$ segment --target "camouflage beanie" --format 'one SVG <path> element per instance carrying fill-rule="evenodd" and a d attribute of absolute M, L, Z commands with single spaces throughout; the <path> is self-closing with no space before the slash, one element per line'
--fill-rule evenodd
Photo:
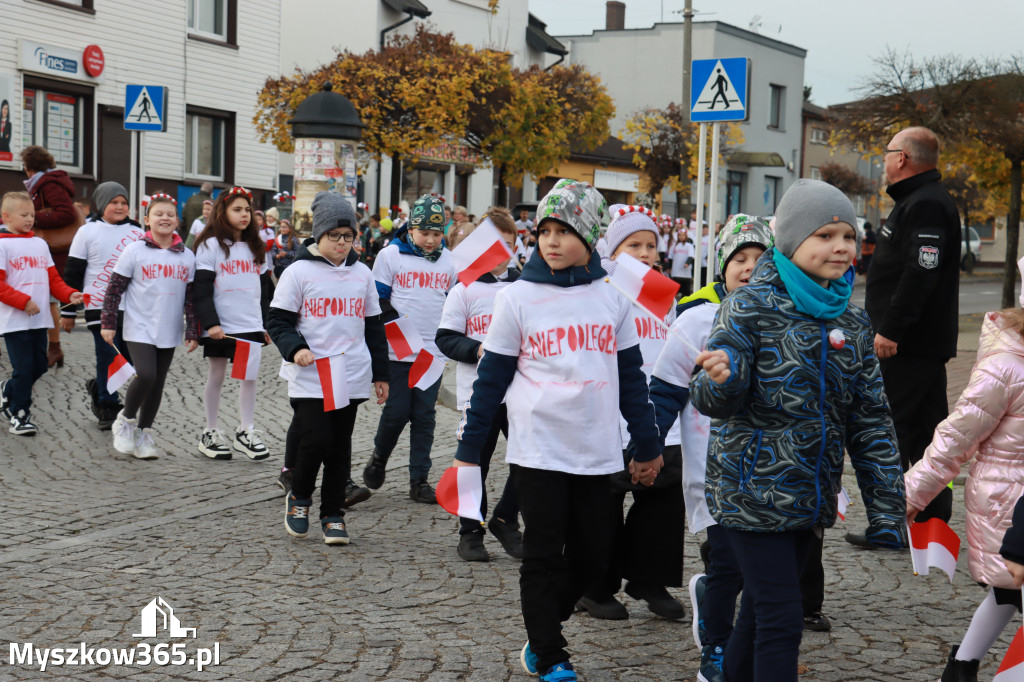
<path fill-rule="evenodd" d="M 600 237 L 601 220 L 607 210 L 607 202 L 597 189 L 590 184 L 569 179 L 560 179 L 538 204 L 535 224 L 538 229 L 544 220 L 554 219 L 572 229 L 577 233 L 591 251 Z"/>
<path fill-rule="evenodd" d="M 444 206 L 442 201 L 437 197 L 430 194 L 423 194 L 412 206 L 408 229 L 415 229 L 443 231 L 447 221 L 444 214 Z"/>

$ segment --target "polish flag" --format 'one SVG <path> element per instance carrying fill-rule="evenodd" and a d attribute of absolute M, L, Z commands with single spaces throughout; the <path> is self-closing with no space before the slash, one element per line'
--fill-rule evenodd
<path fill-rule="evenodd" d="M 995 682 L 1024 682 L 1024 629 L 1019 627 L 993 680 Z"/>
<path fill-rule="evenodd" d="M 924 522 L 911 524 L 909 531 L 911 544 L 910 548 L 914 574 L 927 575 L 931 566 L 938 568 L 946 573 L 952 582 L 958 558 L 961 541 L 954 531 L 941 519 L 933 518 Z"/>
<path fill-rule="evenodd" d="M 260 365 L 262 344 L 254 342 L 236 339 L 235 344 L 235 349 L 232 366 L 231 377 L 240 380 L 257 380 Z"/>
<path fill-rule="evenodd" d="M 482 275 L 491 271 L 500 264 L 513 256 L 501 234 L 489 217 L 473 230 L 451 253 L 458 275 L 458 279 L 467 287 Z"/>
<path fill-rule="evenodd" d="M 615 258 L 616 267 L 607 280 L 622 293 L 660 320 L 665 318 L 673 304 L 680 285 L 669 278 L 655 271 L 637 259 L 624 253 Z"/>
<path fill-rule="evenodd" d="M 334 356 L 316 359 L 316 366 L 323 394 L 324 406 L 324 411 L 327 412 L 346 407 L 349 403 L 348 383 L 343 355 L 339 354 Z"/>
<path fill-rule="evenodd" d="M 410 370 L 408 383 L 410 388 L 418 388 L 424 391 L 431 386 L 442 376 L 446 363 L 426 350 L 421 348 Z"/>
<path fill-rule="evenodd" d="M 118 353 L 109 365 L 108 370 L 107 387 L 107 391 L 112 394 L 127 382 L 135 373 L 133 366 L 128 363 L 124 356 Z"/>
<path fill-rule="evenodd" d="M 385 329 L 387 340 L 399 361 L 416 354 L 424 348 L 423 343 L 420 335 L 411 319 L 407 317 L 402 317 L 386 324 Z"/>
<path fill-rule="evenodd" d="M 92 295 L 87 293 L 83 293 L 83 303 L 86 307 L 90 306 Z"/>
<path fill-rule="evenodd" d="M 844 486 L 842 487 L 837 497 L 837 503 L 838 515 L 840 519 L 845 520 L 845 515 L 848 507 L 851 503 L 851 500 Z"/>
<path fill-rule="evenodd" d="M 460 466 L 446 468 L 436 488 L 436 499 L 441 507 L 452 514 L 460 517 L 474 519 L 482 523 L 483 519 L 480 509 L 483 496 L 483 492 L 481 470 L 479 466 Z"/>

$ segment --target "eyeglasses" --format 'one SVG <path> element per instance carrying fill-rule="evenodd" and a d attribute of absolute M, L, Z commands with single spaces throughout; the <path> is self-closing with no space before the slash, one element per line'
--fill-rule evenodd
<path fill-rule="evenodd" d="M 903 152 L 902 148 L 891 149 L 887 148 L 884 150 L 884 154 L 899 152 Z"/>
<path fill-rule="evenodd" d="M 345 242 L 353 242 L 356 235 L 349 231 L 343 232 L 337 232 L 334 231 L 328 232 L 325 235 L 329 241 L 336 242 L 342 241 Z"/>

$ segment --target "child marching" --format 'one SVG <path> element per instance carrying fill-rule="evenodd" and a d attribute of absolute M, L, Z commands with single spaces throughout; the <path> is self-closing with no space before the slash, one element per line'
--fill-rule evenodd
<path fill-rule="evenodd" d="M 269 304 L 270 284 L 265 245 L 253 220 L 251 192 L 243 187 L 236 187 L 220 193 L 206 227 L 196 242 L 195 309 L 202 331 L 199 343 L 208 362 L 208 372 L 204 395 L 206 422 L 198 447 L 199 452 L 211 459 L 230 460 L 233 449 L 254 460 L 265 459 L 270 454 L 254 427 L 257 382 L 255 378 L 241 379 L 239 389 L 239 422 L 230 446 L 219 427 L 219 406 L 229 360 L 235 358 L 236 340 L 261 344 L 269 342 L 264 325 L 265 313 Z"/>
<path fill-rule="evenodd" d="M 285 359 L 281 372 L 288 381 L 288 393 L 294 415 L 290 432 L 297 439 L 291 491 L 286 494 L 285 528 L 290 535 L 302 538 L 308 534 L 309 516 L 318 470 L 323 466 L 319 520 L 326 544 L 348 544 L 349 538 L 344 519 L 351 468 L 351 439 L 358 406 L 371 397 L 370 388 L 379 405 L 388 399 L 387 345 L 374 278 L 368 268 L 358 261 L 353 245 L 357 235 L 357 217 L 350 202 L 334 192 L 319 192 L 313 203 L 313 236 L 300 247 L 297 258 L 279 280 L 268 318 L 269 333 Z"/>
<path fill-rule="evenodd" d="M 177 231 L 176 201 L 167 194 L 155 193 L 147 207 L 146 222 L 149 229 L 142 238 L 125 248 L 113 270 L 104 300 L 101 321 L 101 337 L 117 351 L 130 353 L 136 374 L 125 395 L 125 404 L 112 426 L 114 449 L 141 459 L 156 459 L 160 453 L 150 431 L 161 403 L 164 384 L 177 346 L 181 345 L 184 334 L 189 353 L 197 347 L 197 328 L 192 308 L 191 294 L 195 271 L 195 255 L 185 247 Z M 127 349 L 117 345 L 119 310 L 123 310 L 123 337 Z"/>
<path fill-rule="evenodd" d="M 10 379 L 0 383 L 0 414 L 9 421 L 9 433 L 23 436 L 34 436 L 39 429 L 31 422 L 32 386 L 47 370 L 48 331 L 53 327 L 52 316 L 46 312 L 51 294 L 64 303 L 79 304 L 83 299 L 82 294 L 67 285 L 58 274 L 45 241 L 35 236 L 32 229 L 36 215 L 31 197 L 27 192 L 9 192 L 3 196 L 0 206 L 3 228 L 0 232 L 0 334 L 4 339 L 12 371 Z"/>

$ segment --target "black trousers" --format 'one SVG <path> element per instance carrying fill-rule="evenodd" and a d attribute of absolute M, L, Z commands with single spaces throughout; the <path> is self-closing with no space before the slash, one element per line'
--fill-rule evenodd
<path fill-rule="evenodd" d="M 824 574 L 822 561 L 824 529 L 820 538 L 815 533 L 811 539 L 809 555 L 800 580 L 800 588 L 802 599 L 803 615 L 807 616 L 821 612 L 824 598 Z"/>
<path fill-rule="evenodd" d="M 880 362 L 884 385 L 891 409 L 904 471 L 920 460 L 932 440 L 935 429 L 949 414 L 947 394 L 946 359 L 897 354 L 893 357 Z M 918 522 L 937 517 L 948 523 L 952 512 L 952 490 L 947 487 L 916 517 Z"/>
<path fill-rule="evenodd" d="M 512 469 L 519 496 L 520 509 L 525 526 L 523 540 L 524 557 L 520 569 L 521 608 L 531 650 L 538 656 L 538 670 L 542 671 L 569 658 L 560 625 L 573 614 L 575 604 L 585 591 L 604 570 L 609 539 L 608 515 L 598 511 L 606 508 L 610 486 L 609 475 L 581 475 L 529 468 L 513 465 Z"/>
<path fill-rule="evenodd" d="M 138 419 L 137 426 L 141 429 L 151 428 L 160 405 L 165 381 L 174 356 L 175 348 L 159 348 L 149 344 L 127 341 L 127 345 L 137 374 L 126 391 L 123 411 L 127 418 Z"/>
<path fill-rule="evenodd" d="M 315 488 L 317 475 L 322 464 L 320 518 L 331 516 L 344 516 L 345 488 L 351 472 L 351 439 L 358 406 L 366 399 L 355 399 L 343 408 L 325 412 L 322 399 L 294 399 L 290 400 L 294 413 L 292 425 L 299 435 L 293 482 L 293 494 L 300 499 L 310 499 Z"/>

